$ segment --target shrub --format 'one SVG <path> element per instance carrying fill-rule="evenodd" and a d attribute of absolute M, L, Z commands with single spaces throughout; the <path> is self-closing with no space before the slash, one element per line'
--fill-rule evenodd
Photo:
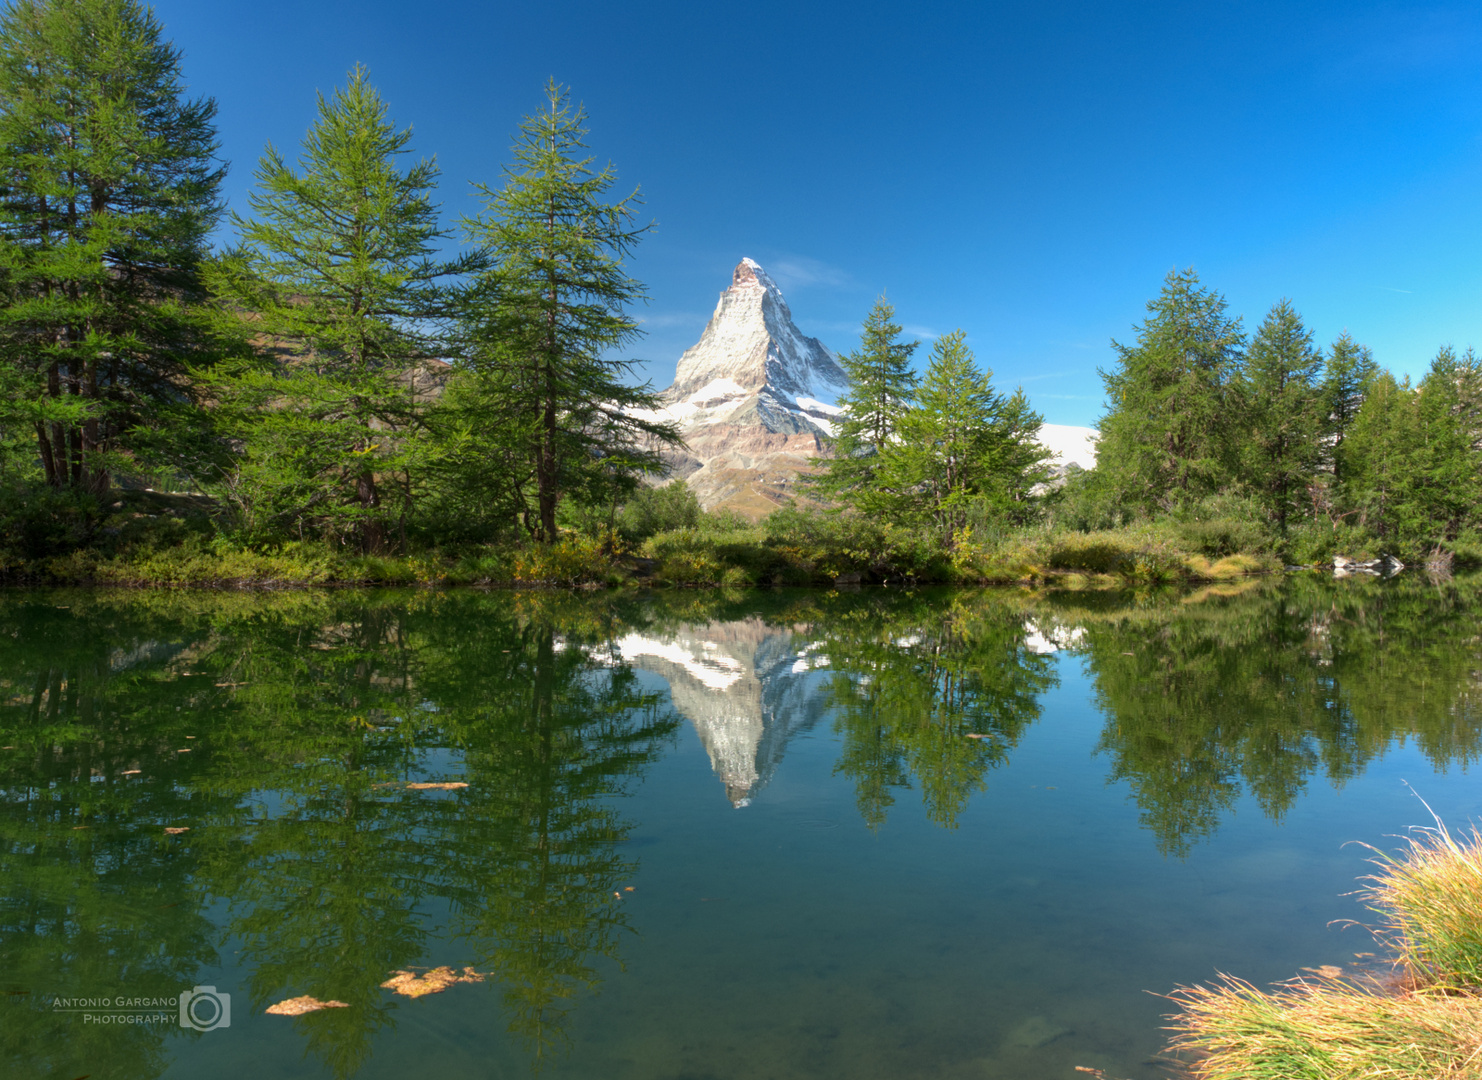
<path fill-rule="evenodd" d="M 617 518 L 617 532 L 628 544 L 637 544 L 659 532 L 697 528 L 705 514 L 697 498 L 684 480 L 680 479 L 658 487 L 640 486 L 623 507 Z"/>
<path fill-rule="evenodd" d="M 610 581 L 614 575 L 612 564 L 602 541 L 587 537 L 569 535 L 553 544 L 533 546 L 517 553 L 514 559 L 514 577 L 517 582 L 529 584 L 576 585 Z"/>

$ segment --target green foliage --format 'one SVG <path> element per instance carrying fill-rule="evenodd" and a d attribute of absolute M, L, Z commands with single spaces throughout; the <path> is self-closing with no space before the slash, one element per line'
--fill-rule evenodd
<path fill-rule="evenodd" d="M 1482 497 L 1477 412 L 1482 371 L 1471 352 L 1459 358 L 1449 349 L 1441 349 L 1425 379 L 1415 388 L 1397 382 L 1387 372 L 1375 377 L 1345 443 L 1345 459 L 1351 474 L 1346 484 L 1366 526 L 1401 551 L 1412 554 L 1453 539 L 1476 520 L 1477 508 Z"/>
<path fill-rule="evenodd" d="M 625 503 L 618 517 L 618 532 L 626 542 L 633 544 L 640 543 L 658 532 L 698 528 L 706 515 L 698 499 L 683 479 L 658 487 L 641 486 Z"/>
<path fill-rule="evenodd" d="M 1331 346 L 1326 360 L 1321 391 L 1324 436 L 1327 444 L 1328 465 L 1341 503 L 1347 503 L 1343 496 L 1349 476 L 1346 441 L 1373 380 L 1378 374 L 1378 367 L 1369 348 L 1358 343 L 1345 331 Z"/>
<path fill-rule="evenodd" d="M 249 196 L 253 219 L 235 218 L 243 246 L 221 263 L 216 283 L 220 296 L 250 312 L 250 325 L 271 342 L 272 364 L 239 371 L 217 383 L 228 413 L 246 433 L 246 452 L 222 486 L 248 535 L 353 536 L 364 552 L 383 550 L 394 521 L 403 525 L 412 506 L 411 442 L 423 405 L 416 387 L 417 370 L 442 351 L 431 331 L 448 308 L 443 280 L 478 263 L 471 258 L 448 264 L 433 258 L 448 234 L 439 227 L 431 194 L 438 171 L 430 160 L 400 168 L 412 132 L 397 131 L 363 68 L 355 68 L 344 88 L 319 101 L 317 121 L 307 134 L 297 170 L 270 144 L 256 172 L 257 190 Z"/>
<path fill-rule="evenodd" d="M 641 328 L 625 309 L 645 297 L 642 285 L 627 274 L 623 262 L 649 227 L 634 225 L 637 190 L 614 204 L 603 200 L 617 178 L 611 165 L 596 173 L 584 152 L 585 114 L 553 80 L 546 86 L 546 107 L 522 121 L 502 190 L 478 187 L 485 200 L 484 213 L 464 220 L 466 236 L 486 253 L 490 262 L 466 297 L 462 314 L 471 383 L 463 423 L 477 438 L 518 462 L 509 477 L 508 496 L 519 504 L 518 518 L 531 538 L 548 543 L 557 540 L 559 504 L 567 498 L 604 508 L 632 493 L 640 476 L 664 471 L 656 446 L 678 442 L 674 428 L 639 415 L 660 406 L 650 388 L 629 383 L 635 362 L 612 355 L 638 337 Z"/>
<path fill-rule="evenodd" d="M 214 361 L 226 346 L 200 285 L 199 272 L 220 207 L 217 197 L 224 169 L 216 162 L 215 105 L 210 99 L 186 100 L 178 50 L 161 39 L 161 25 L 137 0 L 17 0 L 0 12 L 0 361 L 0 426 L 29 428 L 47 484 L 107 495 L 111 473 L 142 452 L 168 461 L 199 418 L 200 393 L 193 371 Z"/>
<path fill-rule="evenodd" d="M 1043 419 L 1031 410 L 1021 389 L 1007 399 L 992 389 L 990 372 L 980 371 L 960 329 L 939 339 L 934 345 L 930 365 L 918 392 L 916 405 L 899 417 L 896 437 L 879 450 L 878 480 L 883 513 L 900 525 L 933 525 L 949 550 L 975 515 L 1012 520 L 1026 518 L 1031 488 L 1045 480 L 1048 451 L 1035 440 Z"/>
<path fill-rule="evenodd" d="M 1148 318 L 1135 328 L 1138 342 L 1131 346 L 1112 342 L 1118 361 L 1115 369 L 1101 372 L 1107 396 L 1107 412 L 1100 421 L 1097 470 L 1106 472 L 1111 489 L 1132 506 L 1149 512 L 1218 490 L 1230 475 L 1225 391 L 1237 368 L 1246 339 L 1239 319 L 1228 317 L 1225 297 L 1201 285 L 1193 269 L 1169 272 L 1159 296 L 1147 304 Z"/>
<path fill-rule="evenodd" d="M 1235 432 L 1235 454 L 1262 510 L 1284 535 L 1290 520 L 1301 513 L 1310 486 L 1316 485 L 1321 452 L 1323 394 L 1319 386 L 1323 357 L 1312 345 L 1313 338 L 1288 300 L 1282 299 L 1267 316 L 1252 340 L 1229 399 L 1243 417 Z"/>
<path fill-rule="evenodd" d="M 22 568 L 27 561 L 68 553 L 89 544 L 99 526 L 100 509 L 97 499 L 89 493 L 68 488 L 58 489 L 49 485 L 35 484 L 23 486 L 0 486 L 0 573 L 8 573 Z"/>
<path fill-rule="evenodd" d="M 836 423 L 832 451 L 824 472 L 813 481 L 821 492 L 867 514 L 881 505 L 878 474 L 882 455 L 895 437 L 901 420 L 913 402 L 918 379 L 910 366 L 912 355 L 920 342 L 900 342 L 901 327 L 894 322 L 894 309 L 882 295 L 875 303 L 864 322 L 859 351 L 838 357 L 850 385 L 838 404 L 843 411 Z"/>

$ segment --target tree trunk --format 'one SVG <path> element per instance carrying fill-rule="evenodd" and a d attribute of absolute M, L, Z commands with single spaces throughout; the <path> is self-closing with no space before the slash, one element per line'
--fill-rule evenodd
<path fill-rule="evenodd" d="M 385 531 L 384 524 L 378 516 L 366 516 L 361 524 L 362 551 L 366 554 L 377 554 L 384 550 L 385 542 Z M 357 477 L 357 494 L 363 509 L 372 511 L 379 507 L 379 497 L 373 472 L 367 470 Z"/>

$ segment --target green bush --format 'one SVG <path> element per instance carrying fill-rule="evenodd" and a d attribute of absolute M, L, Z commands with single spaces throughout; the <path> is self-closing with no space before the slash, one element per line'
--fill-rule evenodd
<path fill-rule="evenodd" d="M 98 501 L 92 496 L 66 490 L 59 491 L 44 484 L 0 489 L 0 551 L 20 560 L 36 559 L 65 553 L 82 548 L 94 540 L 102 515 Z"/>
<path fill-rule="evenodd" d="M 698 528 L 705 514 L 698 500 L 684 480 L 680 479 L 658 487 L 640 486 L 618 514 L 616 525 L 618 534 L 629 544 L 637 544 L 660 532 Z"/>

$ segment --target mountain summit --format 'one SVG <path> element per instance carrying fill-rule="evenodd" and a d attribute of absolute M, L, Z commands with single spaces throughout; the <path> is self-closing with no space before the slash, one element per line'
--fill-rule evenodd
<path fill-rule="evenodd" d="M 680 357 L 674 383 L 661 395 L 665 405 L 657 417 L 677 423 L 689 448 L 668 453 L 673 476 L 686 479 L 706 508 L 727 507 L 752 516 L 761 516 L 778 505 L 800 471 L 808 467 L 832 432 L 832 422 L 840 411 L 835 404 L 847 381 L 835 357 L 820 341 L 800 333 L 779 287 L 757 262 L 743 257 L 699 341 Z"/>

